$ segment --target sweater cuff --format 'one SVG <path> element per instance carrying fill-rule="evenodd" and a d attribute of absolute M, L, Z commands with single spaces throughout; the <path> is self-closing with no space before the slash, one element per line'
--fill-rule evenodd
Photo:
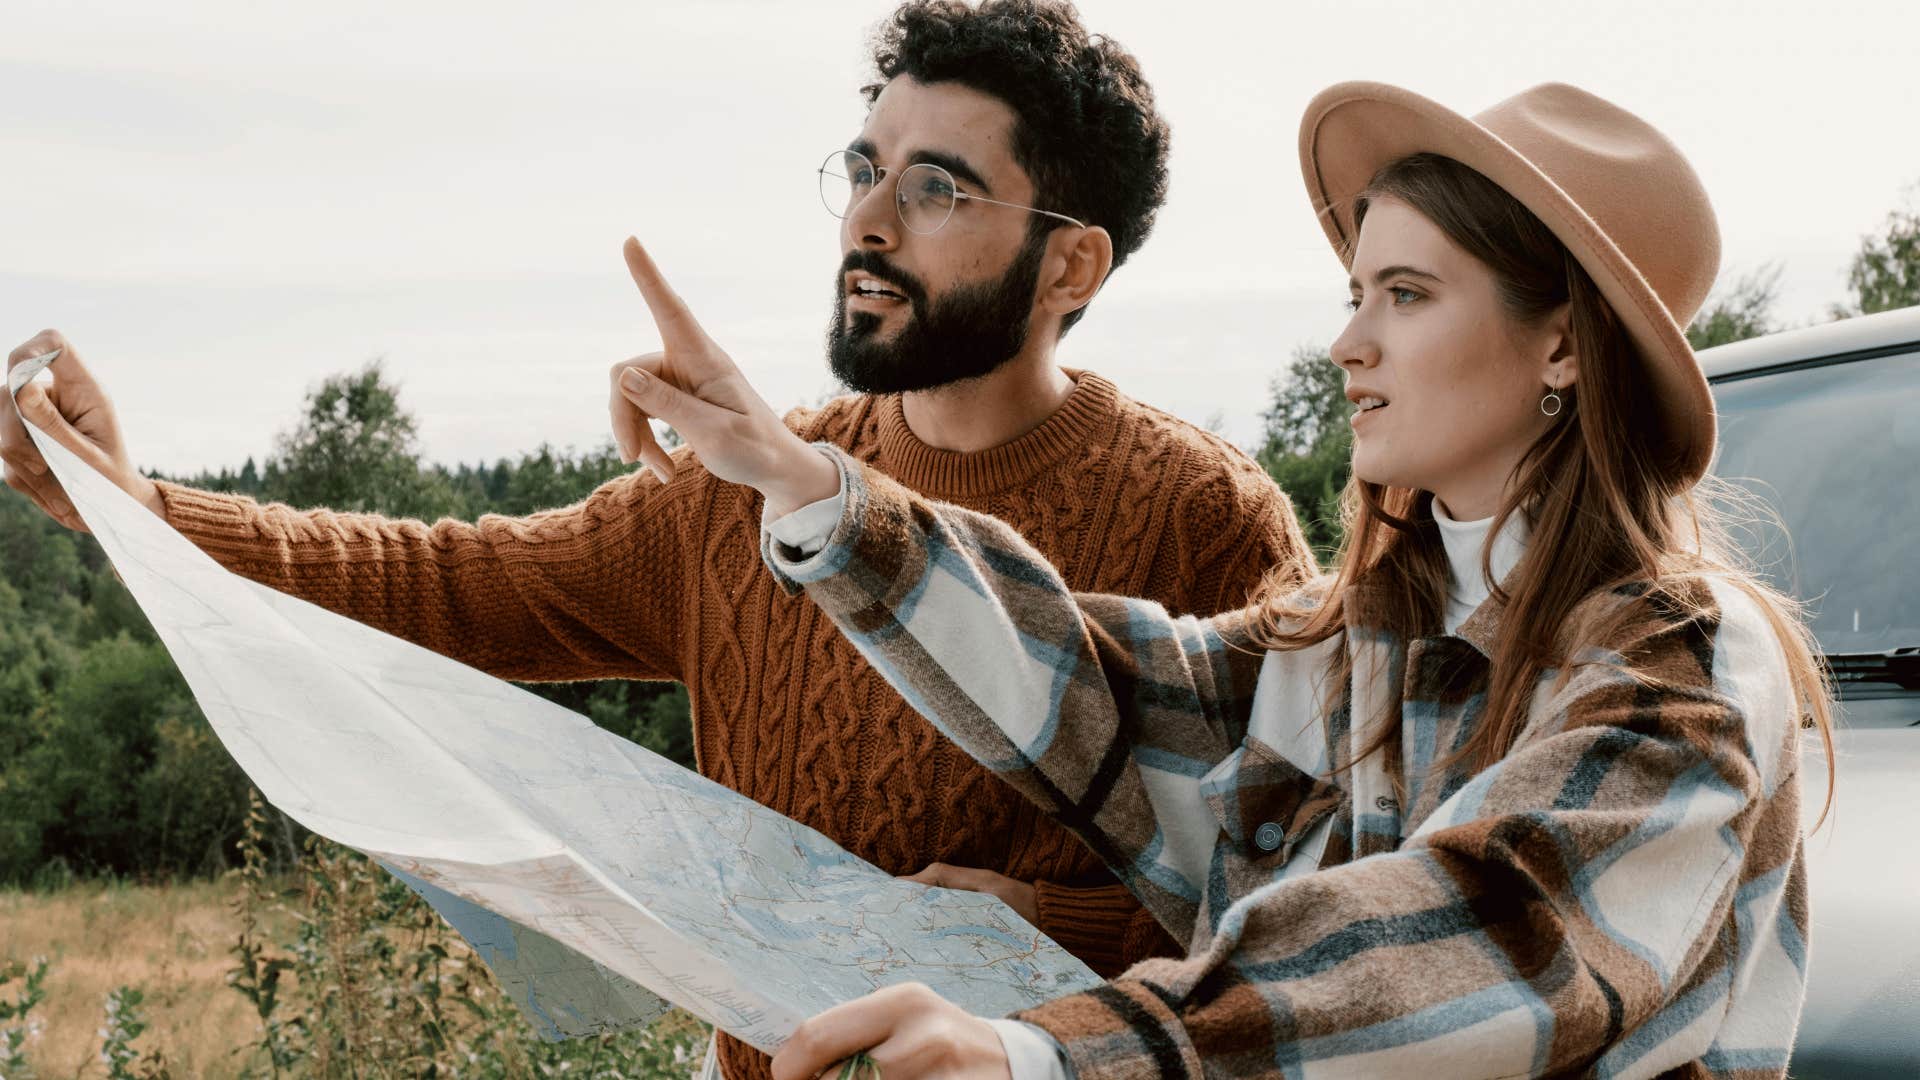
<path fill-rule="evenodd" d="M 253 522 L 259 506 L 253 499 L 242 496 L 205 491 L 166 481 L 154 481 L 161 497 L 166 522 L 198 546 L 247 543 L 258 540 L 259 534 Z"/>
<path fill-rule="evenodd" d="M 1139 902 L 1124 886 L 1117 883 L 1083 888 L 1076 888 L 1045 881 L 1034 882 L 1038 929 L 1105 978 L 1113 978 L 1140 957 L 1128 955 L 1133 920 L 1141 910 Z"/>
<path fill-rule="evenodd" d="M 1201 1078 L 1201 1061 L 1182 1023 L 1169 1005 L 1145 982 L 1121 979 L 1082 993 L 1060 998 L 1009 1017 L 1044 1029 L 1058 1043 L 1076 1080 L 1135 1080 L 1139 1078 Z"/>

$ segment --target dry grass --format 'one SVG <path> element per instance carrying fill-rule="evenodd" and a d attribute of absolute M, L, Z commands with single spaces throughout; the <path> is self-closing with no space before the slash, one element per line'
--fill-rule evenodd
<path fill-rule="evenodd" d="M 147 995 L 142 1011 L 150 1027 L 134 1044 L 143 1051 L 157 1049 L 164 1053 L 175 1077 L 234 1077 L 238 1061 L 231 1051 L 258 1038 L 258 1027 L 246 999 L 225 985 L 238 923 L 229 905 L 240 887 L 230 880 L 159 886 L 79 884 L 54 893 L 0 892 L 0 962 L 48 957 L 47 998 L 31 1015 L 45 1026 L 27 1048 L 27 1058 L 43 1080 L 105 1076 L 99 1053 L 106 995 L 118 986 L 136 986 Z M 278 940 L 287 923 L 285 915 L 263 913 L 268 940 Z"/>

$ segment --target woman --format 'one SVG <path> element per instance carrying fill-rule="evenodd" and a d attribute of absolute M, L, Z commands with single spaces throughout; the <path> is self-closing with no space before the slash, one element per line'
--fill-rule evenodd
<path fill-rule="evenodd" d="M 1783 1075 L 1804 991 L 1806 926 L 1797 765 L 1801 722 L 1828 732 L 1830 699 L 1793 605 L 1739 570 L 1699 489 L 1716 437 L 1710 395 L 1682 331 L 1718 268 L 1718 230 L 1696 175 L 1667 140 L 1634 116 L 1570 86 L 1538 86 L 1470 120 L 1391 86 L 1345 83 L 1316 98 L 1302 126 L 1302 163 L 1316 208 L 1350 272 L 1352 319 L 1331 350 L 1356 405 L 1347 539 L 1335 572 L 1297 589 L 1278 583 L 1244 612 L 1178 620 L 1144 601 L 1070 594 L 1044 560 L 1001 523 L 920 498 L 835 451 L 808 449 L 782 427 L 630 242 L 629 260 L 668 345 L 623 377 L 619 438 L 661 468 L 671 464 L 642 438 L 643 414 L 673 423 L 713 471 L 766 494 L 769 565 L 818 603 L 939 728 L 1078 832 L 1191 951 L 1003 1022 L 975 1019 L 918 988 L 895 988 L 826 1012 L 803 1027 L 775 1060 L 776 1076 L 800 1078 L 864 1049 L 886 1076 L 1205 1075 Z"/>

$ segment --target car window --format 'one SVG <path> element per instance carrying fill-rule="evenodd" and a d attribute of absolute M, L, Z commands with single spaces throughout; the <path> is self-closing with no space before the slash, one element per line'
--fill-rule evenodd
<path fill-rule="evenodd" d="M 1789 546 L 1777 525 L 1754 521 L 1737 528 L 1735 539 L 1748 549 L 1775 585 L 1811 604 L 1812 628 L 1829 654 L 1873 652 L 1920 645 L 1920 559 L 1914 555 L 1920 531 L 1920 352 L 1724 381 L 1715 387 L 1723 446 L 1714 472 L 1762 498 L 1778 515 L 1792 541 Z"/>

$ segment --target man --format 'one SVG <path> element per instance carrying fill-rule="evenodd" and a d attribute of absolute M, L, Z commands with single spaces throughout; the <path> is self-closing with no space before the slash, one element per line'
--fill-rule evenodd
<path fill-rule="evenodd" d="M 844 219 L 829 342 L 832 369 L 857 393 L 787 417 L 803 438 L 832 441 L 920 491 L 1004 518 L 1033 540 L 1076 589 L 1152 597 L 1178 612 L 1209 613 L 1239 605 L 1267 572 L 1303 573 L 1307 551 L 1284 498 L 1250 460 L 1220 439 L 1130 400 L 1097 374 L 1060 369 L 1053 350 L 1116 266 L 1141 246 L 1164 195 L 1167 128 L 1133 59 L 1113 42 L 1091 38 L 1059 0 L 909 0 L 877 33 L 871 107 L 861 134 L 819 170 L 828 209 Z M 701 772 L 824 833 L 886 871 L 999 896 L 1104 975 L 1177 947 L 1077 841 L 943 739 L 878 678 L 809 602 L 784 593 L 753 555 L 762 508 L 752 491 L 717 481 L 685 450 L 669 457 L 616 389 L 615 438 L 650 470 L 609 482 L 578 505 L 518 519 L 423 523 L 269 505 L 147 480 L 131 468 L 108 402 L 68 342 L 50 331 L 16 350 L 9 364 L 63 346 L 52 396 L 30 388 L 21 407 L 231 570 L 503 677 L 522 680 L 675 679 L 689 686 Z M 5 479 L 70 527 L 81 528 L 11 410 L 0 410 Z M 729 1077 L 767 1076 L 765 1057 L 723 1038 L 722 1059 Z"/>

